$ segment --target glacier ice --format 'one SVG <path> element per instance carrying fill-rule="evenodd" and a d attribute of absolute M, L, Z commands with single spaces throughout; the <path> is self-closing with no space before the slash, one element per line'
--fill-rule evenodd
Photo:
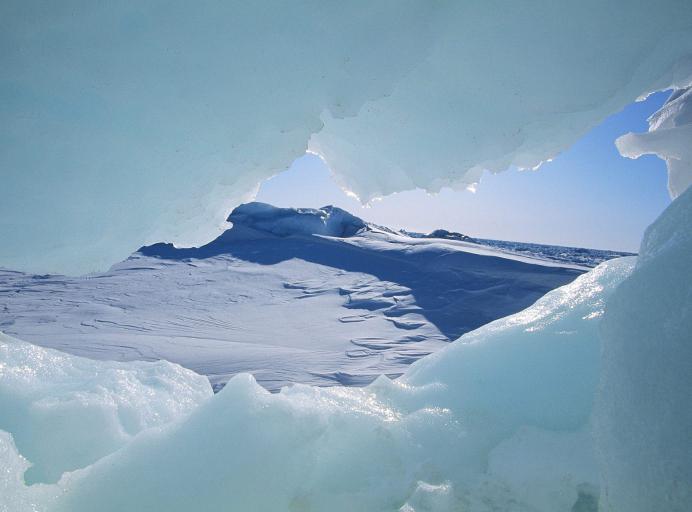
<path fill-rule="evenodd" d="M 649 132 L 640 134 L 630 133 L 617 139 L 616 144 L 621 154 L 630 158 L 637 158 L 645 154 L 654 154 L 666 161 L 669 178 L 668 186 L 671 197 L 675 198 L 687 189 L 692 183 L 692 87 L 687 87 L 674 92 L 659 111 L 649 118 Z"/>
<path fill-rule="evenodd" d="M 10 432 L 22 456 L 32 461 L 26 475 L 27 482 L 56 482 L 62 473 L 84 467 L 123 446 L 140 431 L 165 424 L 186 414 L 211 395 L 211 388 L 206 378 L 165 361 L 154 363 L 133 362 L 128 364 L 95 361 L 73 357 L 58 351 L 40 347 L 14 339 L 0 332 L 0 430 Z"/>
<path fill-rule="evenodd" d="M 692 507 L 692 406 L 690 400 L 692 389 L 692 232 L 692 188 L 688 188 L 648 229 L 644 237 L 635 271 L 616 291 L 609 300 L 603 323 L 603 367 L 597 429 L 605 481 L 604 496 L 609 507 L 605 510 L 636 512 L 659 510 L 682 512 Z"/>
<path fill-rule="evenodd" d="M 162 6 L 155 1 L 82 5 L 78 0 L 49 6 L 37 1 L 11 0 L 0 5 L 3 58 L 0 146 L 0 219 L 0 266 L 31 271 L 81 273 L 106 268 L 141 246 L 165 239 L 183 245 L 204 243 L 218 234 L 230 209 L 254 191 L 258 182 L 284 169 L 308 148 L 324 157 L 343 185 L 364 200 L 414 186 L 434 191 L 443 186 L 463 186 L 477 181 L 482 168 L 499 171 L 511 164 L 530 168 L 559 152 L 608 115 L 649 91 L 687 86 L 692 75 L 692 10 L 688 0 L 555 2 L 551 0 L 470 2 L 413 0 L 262 2 L 202 2 L 193 8 L 183 1 Z"/>
<path fill-rule="evenodd" d="M 532 167 L 554 155 L 603 118 L 639 96 L 667 88 L 677 90 L 645 134 L 624 136 L 617 145 L 625 156 L 655 153 L 668 161 L 670 192 L 678 197 L 646 233 L 639 259 L 607 262 L 516 315 L 491 323 L 417 364 L 397 382 L 381 378 L 366 389 L 293 387 L 272 396 L 247 376 L 237 376 L 214 398 L 202 378 L 167 363 L 97 363 L 1 338 L 0 501 L 5 510 L 59 511 L 128 510 L 472 510 L 652 512 L 687 512 L 690 508 L 690 370 L 692 279 L 690 274 L 692 193 L 689 189 L 689 90 L 692 74 L 692 8 L 688 0 L 585 2 L 440 2 L 379 0 L 375 2 L 225 2 L 112 4 L 3 2 L 0 8 L 3 60 L 0 147 L 0 265 L 23 269 L 79 273 L 106 267 L 146 243 L 169 239 L 186 245 L 208 240 L 220 230 L 227 212 L 264 179 L 308 149 L 324 157 L 343 185 L 364 200 L 398 190 L 470 185 L 484 168 L 496 172 L 510 165 Z"/>
<path fill-rule="evenodd" d="M 297 385 L 270 395 L 248 375 L 235 376 L 222 391 L 167 427 L 145 431 L 120 449 L 85 469 L 64 475 L 54 489 L 36 488 L 38 510 L 216 510 L 226 508 L 247 510 L 456 510 L 464 506 L 476 511 L 503 509 L 520 499 L 520 511 L 569 511 L 587 489 L 593 499 L 600 483 L 588 426 L 598 380 L 600 346 L 597 332 L 606 299 L 633 268 L 634 258 L 621 258 L 603 264 L 568 285 L 547 294 L 531 308 L 476 330 L 429 358 L 420 360 L 397 382 L 382 377 L 367 388 L 320 388 Z M 34 489 L 21 487 L 15 493 L 24 497 Z M 552 468 L 547 476 L 541 468 Z"/>
<path fill-rule="evenodd" d="M 202 391 L 196 407 L 182 415 L 167 414 L 157 426 L 136 433 L 115 451 L 107 438 L 102 458 L 83 468 L 63 474 L 58 482 L 27 486 L 20 475 L 33 460 L 26 443 L 15 442 L 16 429 L 0 434 L 0 454 L 4 470 L 0 484 L 7 491 L 1 501 L 8 510 L 60 511 L 159 510 L 349 510 L 415 511 L 622 512 L 686 512 L 690 503 L 690 380 L 690 271 L 692 188 L 681 194 L 647 231 L 639 256 L 608 261 L 544 296 L 528 309 L 470 332 L 446 348 L 415 363 L 399 380 L 382 377 L 366 388 L 324 388 L 296 385 L 271 395 L 246 374 L 234 377 L 220 393 L 208 399 Z M 85 386 L 84 374 L 58 371 L 63 367 L 93 368 L 91 384 L 110 386 L 109 374 L 94 370 L 104 364 L 61 354 L 57 371 L 45 375 L 42 386 L 59 397 L 63 389 Z M 11 389 L 16 376 L 28 370 L 22 350 L 45 350 L 5 339 L 10 354 L 0 376 L 0 386 Z M 62 415 L 65 429 L 78 429 L 97 411 L 77 407 L 74 414 Z M 195 378 L 171 365 L 167 367 L 182 388 L 195 395 Z M 133 392 L 144 407 L 154 408 L 168 396 Z M 155 364 L 126 363 L 118 368 L 151 369 Z"/>

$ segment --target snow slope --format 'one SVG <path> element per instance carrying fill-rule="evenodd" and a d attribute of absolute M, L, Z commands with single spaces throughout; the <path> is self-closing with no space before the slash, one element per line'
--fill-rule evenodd
<path fill-rule="evenodd" d="M 176 374 L 171 367 L 140 362 L 115 368 L 30 345 L 0 334 L 0 473 L 0 509 L 16 512 L 165 511 L 176 512 L 229 510 L 435 512 L 688 512 L 691 502 L 690 385 L 690 256 L 692 237 L 686 228 L 692 217 L 692 190 L 686 190 L 646 232 L 639 257 L 611 260 L 548 294 L 520 313 L 489 323 L 415 364 L 396 382 L 382 377 L 365 388 L 293 386 L 271 395 L 246 374 L 236 376 L 216 395 L 196 393 L 200 378 L 180 369 L 175 382 L 181 393 L 193 400 L 192 411 L 166 407 L 167 394 L 132 389 L 145 411 L 161 408 L 171 418 L 165 425 L 141 431 L 119 448 L 104 438 L 99 447 L 105 457 L 43 485 L 25 486 L 24 473 L 32 461 L 46 459 L 52 445 L 37 443 L 32 454 L 15 439 L 35 435 L 32 416 L 11 423 L 7 400 L 25 410 L 69 398 L 71 389 L 81 390 L 93 400 L 73 400 L 54 430 L 68 432 L 65 442 L 73 447 L 79 433 L 89 433 L 87 420 L 112 407 L 109 395 L 133 378 L 155 388 L 159 379 Z M 77 449 L 66 451 L 63 467 L 79 466 Z"/>
<path fill-rule="evenodd" d="M 194 249 L 178 249 L 167 243 L 148 246 L 105 273 L 79 278 L 31 275 L 0 270 L 0 330 L 24 340 L 94 359 L 131 360 L 169 360 L 208 376 L 216 388 L 236 373 L 249 372 L 268 389 L 275 390 L 288 383 L 363 385 L 381 374 L 398 375 L 412 362 L 443 347 L 449 341 L 488 322 L 524 309 L 548 291 L 573 280 L 584 268 L 500 251 L 470 243 L 449 240 L 411 238 L 367 223 L 338 208 L 285 210 L 257 202 L 239 206 L 229 217 L 234 226 L 210 244 Z"/>
<path fill-rule="evenodd" d="M 8 470 L 0 476 L 5 491 L 0 500 L 13 511 L 136 511 L 163 510 L 174 512 L 233 510 L 300 511 L 469 512 L 596 512 L 601 487 L 597 455 L 589 425 L 599 377 L 600 342 L 597 335 L 605 301 L 633 269 L 633 258 L 609 261 L 566 286 L 550 292 L 525 311 L 484 326 L 412 366 L 398 382 L 381 377 L 366 388 L 293 386 L 271 395 L 246 374 L 235 376 L 219 393 L 163 428 L 147 430 L 108 456 L 49 485 L 25 487 L 20 477 L 32 457 L 8 435 L 0 438 L 0 461 Z M 84 432 L 82 417 L 90 414 L 79 409 L 65 418 L 65 429 Z M 0 336 L 0 344 L 9 355 L 26 349 L 24 343 Z M 0 427 L 17 436 L 24 425 L 5 427 L 4 408 L 0 408 Z M 51 351 L 33 346 L 33 350 L 49 359 Z M 180 375 L 179 386 L 192 386 L 186 375 Z M 97 380 L 106 390 L 119 383 Z M 29 375 L 27 386 L 37 386 Z M 0 377 L 0 389 L 8 385 Z"/>

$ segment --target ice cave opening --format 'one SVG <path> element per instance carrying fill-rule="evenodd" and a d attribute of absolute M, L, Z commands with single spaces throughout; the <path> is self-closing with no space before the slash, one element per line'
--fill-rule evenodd
<path fill-rule="evenodd" d="M 350 3 L 309 1 L 299 2 L 204 2 L 193 9 L 185 2 L 94 5 L 3 2 L 0 12 L 3 51 L 1 152 L 0 265 L 18 270 L 80 274 L 104 269 L 140 247 L 164 240 L 196 246 L 219 235 L 232 208 L 243 202 L 262 179 L 274 175 L 307 150 L 321 154 L 344 186 L 365 200 L 397 191 L 473 185 L 485 169 L 496 173 L 510 166 L 534 167 L 569 146 L 588 129 L 637 98 L 662 90 L 674 91 L 643 133 L 625 135 L 615 142 L 622 156 L 656 155 L 666 161 L 671 204 L 646 230 L 637 256 L 610 260 L 543 296 L 528 308 L 470 331 L 445 348 L 417 361 L 397 380 L 382 376 L 364 388 L 295 385 L 271 394 L 249 374 L 237 375 L 216 395 L 205 378 L 172 362 L 101 362 L 0 335 L 0 510 L 37 512 L 189 510 L 349 511 L 687 512 L 692 504 L 692 258 L 692 8 L 688 0 L 586 2 L 439 2 L 382 0 Z"/>

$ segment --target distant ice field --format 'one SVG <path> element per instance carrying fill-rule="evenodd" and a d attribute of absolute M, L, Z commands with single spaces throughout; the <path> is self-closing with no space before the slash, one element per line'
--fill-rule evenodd
<path fill-rule="evenodd" d="M 123 361 L 167 359 L 207 376 L 216 390 L 237 373 L 251 372 L 261 385 L 273 391 L 293 382 L 317 385 L 365 385 L 380 375 L 399 376 L 411 362 L 435 351 L 465 333 L 498 318 L 523 310 L 550 290 L 570 282 L 590 267 L 619 253 L 483 240 L 484 245 L 456 240 L 411 237 L 369 224 L 337 208 L 309 209 L 283 209 L 254 202 L 237 208 L 229 219 L 234 226 L 212 242 L 200 248 L 180 249 L 164 243 L 146 247 L 104 273 L 75 278 L 56 275 L 35 275 L 0 269 L 0 331 L 36 344 L 95 359 Z"/>

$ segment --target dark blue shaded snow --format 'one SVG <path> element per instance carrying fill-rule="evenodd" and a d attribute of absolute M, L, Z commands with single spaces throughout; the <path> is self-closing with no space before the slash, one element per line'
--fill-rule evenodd
<path fill-rule="evenodd" d="M 144 247 L 108 272 L 81 278 L 39 276 L 0 270 L 0 326 L 5 333 L 42 345 L 97 359 L 128 360 L 168 359 L 208 376 L 217 389 L 236 373 L 251 372 L 266 388 L 274 390 L 291 383 L 365 385 L 381 374 L 397 376 L 411 363 L 485 323 L 522 310 L 550 290 L 572 281 L 586 267 L 490 248 L 458 238 L 412 237 L 366 222 L 338 208 L 282 209 L 255 202 L 238 207 L 228 219 L 234 225 L 211 243 L 198 248 L 179 248 L 163 243 Z"/>

